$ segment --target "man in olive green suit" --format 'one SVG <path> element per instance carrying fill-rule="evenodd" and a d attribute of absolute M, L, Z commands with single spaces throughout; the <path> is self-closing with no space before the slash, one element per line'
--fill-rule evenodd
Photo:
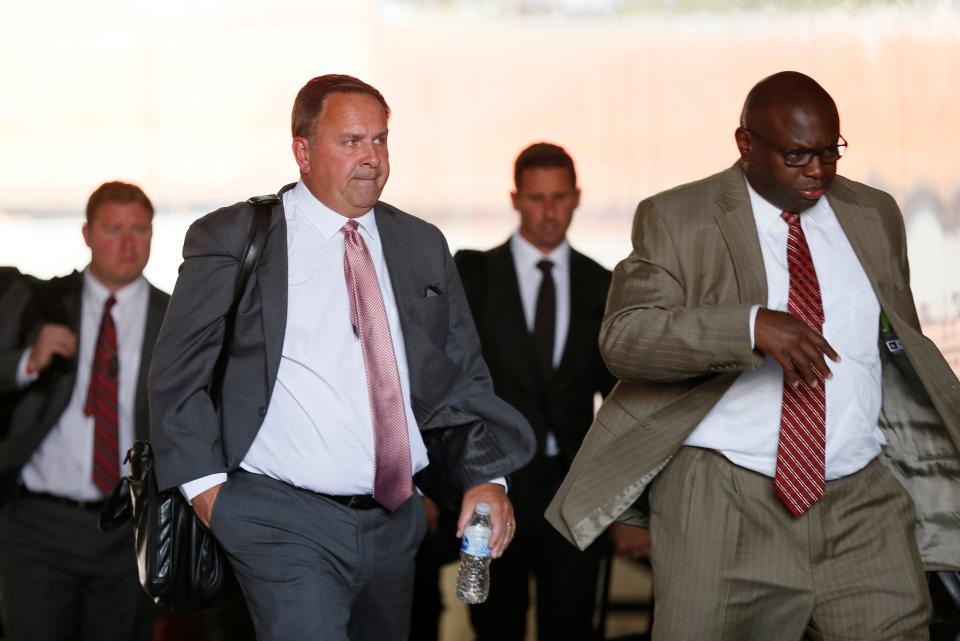
<path fill-rule="evenodd" d="M 633 252 L 615 269 L 600 341 L 605 363 L 620 382 L 603 405 L 547 515 L 556 528 L 582 549 L 614 520 L 651 526 L 656 605 L 654 639 L 799 640 L 805 633 L 814 639 L 925 639 L 930 607 L 923 571 L 960 568 L 960 393 L 957 380 L 935 346 L 922 335 L 909 285 L 903 220 L 890 195 L 836 175 L 836 164 L 845 147 L 835 103 L 820 85 L 800 73 L 783 72 L 762 80 L 748 95 L 736 137 L 740 162 L 721 173 L 651 197 L 639 205 L 633 226 Z"/>

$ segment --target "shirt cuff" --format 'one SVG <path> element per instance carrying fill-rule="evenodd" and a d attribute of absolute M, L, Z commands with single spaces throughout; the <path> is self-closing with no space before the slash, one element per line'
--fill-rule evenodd
<path fill-rule="evenodd" d="M 191 505 L 194 498 L 203 492 L 215 486 L 226 482 L 228 477 L 227 473 L 215 473 L 181 485 L 179 489 L 187 501 Z"/>
<path fill-rule="evenodd" d="M 39 372 L 28 370 L 28 364 L 29 358 L 32 352 L 32 348 L 27 348 L 23 353 L 18 363 L 15 382 L 18 388 L 21 389 L 36 381 L 39 376 Z"/>
<path fill-rule="evenodd" d="M 756 317 L 759 310 L 762 306 L 760 305 L 753 305 L 751 308 L 749 320 L 750 333 L 751 349 L 756 349 L 755 338 L 755 329 Z"/>
<path fill-rule="evenodd" d="M 494 483 L 500 485 L 504 488 L 505 494 L 508 490 L 508 485 L 505 477 L 498 477 L 487 482 Z"/>

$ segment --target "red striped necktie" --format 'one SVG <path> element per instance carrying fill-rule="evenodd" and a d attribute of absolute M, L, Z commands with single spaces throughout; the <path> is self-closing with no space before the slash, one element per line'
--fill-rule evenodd
<path fill-rule="evenodd" d="M 823 495 L 825 482 L 825 386 L 821 377 L 816 387 L 810 387 L 802 378 L 796 387 L 784 384 L 774 489 L 775 493 L 795 516 L 799 517 Z M 822 333 L 824 314 L 819 283 L 808 245 L 800 225 L 800 214 L 793 212 L 784 212 L 780 215 L 789 227 L 787 242 L 787 258 L 789 273 L 788 312 L 818 333 Z"/>
<path fill-rule="evenodd" d="M 94 418 L 93 483 L 105 494 L 109 494 L 119 480 L 118 381 L 119 359 L 118 361 L 116 327 L 110 312 L 117 301 L 111 295 L 105 303 L 96 345 L 84 413 Z"/>

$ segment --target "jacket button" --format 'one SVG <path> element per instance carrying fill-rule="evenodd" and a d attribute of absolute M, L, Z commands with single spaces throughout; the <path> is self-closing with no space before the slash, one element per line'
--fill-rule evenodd
<path fill-rule="evenodd" d="M 261 406 L 258 411 L 259 415 L 261 418 L 266 416 L 267 412 L 267 411 L 266 407 Z"/>
<path fill-rule="evenodd" d="M 232 468 L 236 466 L 237 462 L 235 458 L 233 457 L 229 457 L 226 461 L 226 463 L 228 468 Z"/>

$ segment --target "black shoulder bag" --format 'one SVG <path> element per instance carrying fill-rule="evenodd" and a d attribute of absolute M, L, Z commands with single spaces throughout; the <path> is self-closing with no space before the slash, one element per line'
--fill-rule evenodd
<path fill-rule="evenodd" d="M 100 515 L 100 526 L 105 532 L 132 517 L 140 583 L 149 596 L 160 606 L 176 612 L 190 613 L 217 605 L 235 593 L 236 584 L 224 553 L 209 530 L 201 524 L 177 487 L 159 492 L 153 465 L 153 454 L 149 441 L 136 441 L 127 454 L 130 476 L 124 477 L 107 500 Z M 264 246 L 273 205 L 280 201 L 276 195 L 251 197 L 247 202 L 254 206 L 254 213 L 235 285 L 233 300 L 225 319 L 224 338 L 208 391 L 216 408 L 220 408 L 224 373 L 232 339 L 237 309 L 251 273 L 255 270 Z"/>

